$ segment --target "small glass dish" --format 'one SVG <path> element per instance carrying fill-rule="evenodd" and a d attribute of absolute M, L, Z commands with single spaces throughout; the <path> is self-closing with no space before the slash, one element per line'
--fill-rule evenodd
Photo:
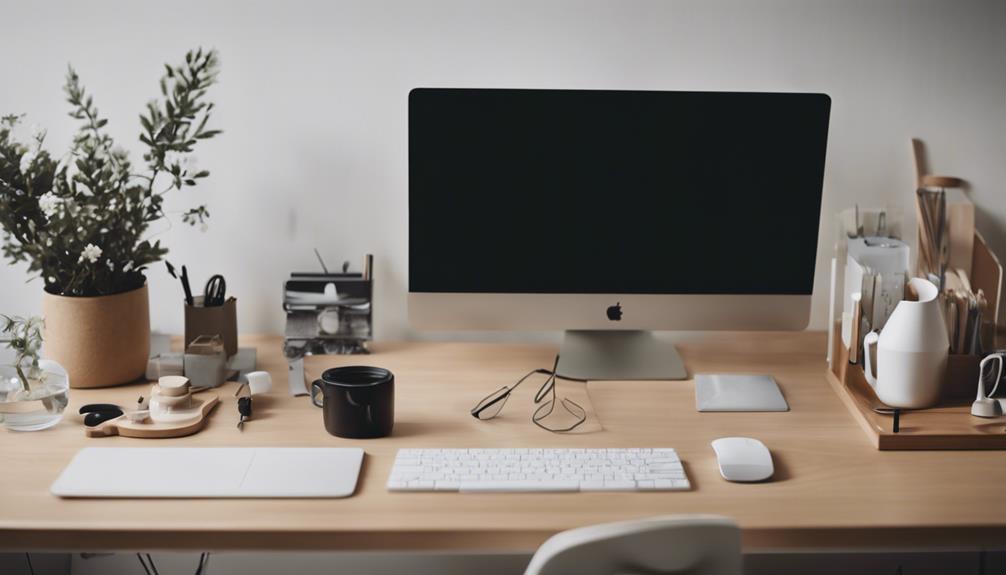
<path fill-rule="evenodd" d="M 38 431 L 54 426 L 61 420 L 68 403 L 69 389 L 69 378 L 59 365 L 43 360 L 34 374 L 29 366 L 23 365 L 20 370 L 14 365 L 8 364 L 0 365 L 0 410 L 3 426 L 13 431 Z M 29 381 L 26 390 L 21 374 Z"/>

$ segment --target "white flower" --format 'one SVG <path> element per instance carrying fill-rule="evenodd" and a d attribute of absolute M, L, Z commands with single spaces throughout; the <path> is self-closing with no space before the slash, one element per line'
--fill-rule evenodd
<path fill-rule="evenodd" d="M 109 259 L 106 259 L 106 265 L 110 271 L 114 271 L 114 266 L 113 262 Z"/>
<path fill-rule="evenodd" d="M 19 167 L 22 174 L 27 174 L 31 166 L 34 162 L 38 154 L 38 150 L 33 148 L 25 152 L 20 159 L 20 163 Z"/>
<path fill-rule="evenodd" d="M 40 208 L 47 218 L 51 218 L 57 214 L 62 204 L 63 200 L 51 192 L 47 192 L 41 196 L 38 201 Z"/>
<path fill-rule="evenodd" d="M 82 263 L 86 260 L 91 263 L 95 263 L 99 259 L 102 254 L 101 248 L 89 243 L 85 247 L 82 251 L 78 260 L 78 263 Z"/>

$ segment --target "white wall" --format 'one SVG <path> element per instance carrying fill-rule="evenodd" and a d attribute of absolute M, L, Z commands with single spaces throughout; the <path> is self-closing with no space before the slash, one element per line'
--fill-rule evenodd
<path fill-rule="evenodd" d="M 214 172 L 203 186 L 175 195 L 170 205 L 181 210 L 183 195 L 208 204 L 212 217 L 209 233 L 200 233 L 178 223 L 160 233 L 176 263 L 187 263 L 196 282 L 212 273 L 224 273 L 239 305 L 242 332 L 277 332 L 282 329 L 281 286 L 289 271 L 315 268 L 311 247 L 317 246 L 332 264 L 370 252 L 376 256 L 378 338 L 414 337 L 406 325 L 407 205 L 406 94 L 414 86 L 821 91 L 832 95 L 833 105 L 813 326 L 824 327 L 833 213 L 854 203 L 895 206 L 911 215 L 913 175 L 908 138 L 918 135 L 929 143 L 935 170 L 969 178 L 981 228 L 997 251 L 1006 255 L 1006 161 L 1006 3 L 991 1 L 542 1 L 258 2 L 5 1 L 0 12 L 0 113 L 22 112 L 49 129 L 50 143 L 63 150 L 73 130 L 60 89 L 67 61 L 74 64 L 119 141 L 137 152 L 138 114 L 145 101 L 155 95 L 162 62 L 178 60 L 188 47 L 217 46 L 223 58 L 221 81 L 212 94 L 218 104 L 217 125 L 227 131 L 198 150 L 200 165 Z M 181 332 L 180 287 L 158 265 L 149 275 L 154 329 Z M 0 312 L 38 312 L 41 283 L 26 284 L 22 266 L 0 266 Z"/>

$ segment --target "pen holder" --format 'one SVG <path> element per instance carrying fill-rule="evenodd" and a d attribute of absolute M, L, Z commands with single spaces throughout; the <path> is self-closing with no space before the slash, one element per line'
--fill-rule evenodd
<path fill-rule="evenodd" d="M 200 335 L 218 335 L 223 341 L 225 353 L 229 357 L 237 353 L 238 349 L 236 306 L 236 298 L 228 297 L 222 306 L 202 306 L 203 296 L 198 296 L 194 298 L 194 305 L 185 305 L 185 348 Z"/>

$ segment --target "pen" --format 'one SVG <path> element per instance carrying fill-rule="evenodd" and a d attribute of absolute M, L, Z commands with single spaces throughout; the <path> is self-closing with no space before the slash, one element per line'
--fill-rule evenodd
<path fill-rule="evenodd" d="M 194 302 L 189 283 L 188 279 L 187 270 L 185 265 L 182 266 L 181 280 L 183 287 L 185 295 L 187 305 L 192 306 L 194 305 Z"/>

